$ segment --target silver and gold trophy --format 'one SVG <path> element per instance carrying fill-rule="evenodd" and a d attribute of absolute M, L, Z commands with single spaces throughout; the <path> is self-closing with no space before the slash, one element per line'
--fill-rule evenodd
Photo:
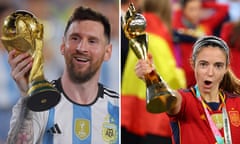
<path fill-rule="evenodd" d="M 129 42 L 129 48 L 131 48 L 139 60 L 140 59 L 147 59 L 147 55 L 148 43 L 147 33 L 145 32 L 146 26 L 146 21 L 145 17 L 141 14 L 137 12 L 133 4 L 131 2 L 128 9 L 128 10 L 122 20 L 122 25 L 124 32 L 125 36 L 128 38 Z M 147 111 L 151 112 L 152 113 L 159 113 L 164 112 L 171 108 L 171 107 L 175 105 L 176 101 L 176 97 L 174 93 L 163 80 L 160 75 L 159 76 L 155 70 L 150 73 L 144 76 L 147 88 L 146 98 L 147 106 Z"/>
<path fill-rule="evenodd" d="M 27 105 L 30 110 L 37 111 L 43 111 L 48 109 L 54 106 L 59 102 L 60 98 L 60 94 L 56 88 L 49 82 L 45 79 L 43 71 L 43 56 L 42 52 L 43 44 L 43 25 L 39 23 L 38 19 L 34 15 L 28 11 L 22 10 L 17 10 L 5 18 L 2 29 L 2 35 L 1 39 L 3 44 L 8 52 L 14 49 L 17 51 L 17 54 L 28 52 L 34 59 L 33 64 L 28 77 L 29 88 L 28 92 L 29 99 Z"/>

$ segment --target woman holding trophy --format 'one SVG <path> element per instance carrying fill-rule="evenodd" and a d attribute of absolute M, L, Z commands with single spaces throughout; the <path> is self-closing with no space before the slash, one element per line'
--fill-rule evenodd
<path fill-rule="evenodd" d="M 193 143 L 197 142 L 203 144 L 211 144 L 215 143 L 220 144 L 236 144 L 240 143 L 239 132 L 240 134 L 240 80 L 236 78 L 229 68 L 230 60 L 230 52 L 228 47 L 222 39 L 214 36 L 205 36 L 198 39 L 193 46 L 193 50 L 191 60 L 192 67 L 193 67 L 196 80 L 196 85 L 195 85 L 188 89 L 182 89 L 177 91 L 173 91 L 174 95 L 176 98 L 176 103 L 173 103 L 173 106 L 166 109 L 167 112 L 170 119 L 174 143 Z M 139 60 L 135 68 L 136 75 L 143 80 L 145 75 L 150 73 L 154 70 L 151 56 L 148 60 Z M 171 102 L 165 105 L 172 105 Z"/>

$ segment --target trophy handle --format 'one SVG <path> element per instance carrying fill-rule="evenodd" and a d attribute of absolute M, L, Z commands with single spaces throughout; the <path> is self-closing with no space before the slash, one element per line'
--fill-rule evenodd
<path fill-rule="evenodd" d="M 49 82 L 46 79 L 45 81 L 43 66 L 44 63 L 42 51 L 43 45 L 43 41 L 39 39 L 35 39 L 35 50 L 33 54 L 34 60 L 32 68 L 29 75 L 30 88 L 29 88 L 28 92 L 27 92 L 30 97 L 27 104 L 28 108 L 32 110 L 33 111 L 42 111 L 47 110 L 53 107 L 59 103 L 60 99 L 61 96 L 59 91 Z"/>
<path fill-rule="evenodd" d="M 129 46 L 133 51 L 135 55 L 136 55 L 138 59 L 147 59 L 147 50 L 148 48 L 147 45 L 148 47 L 147 42 L 147 35 L 145 34 L 143 35 L 141 35 L 135 38 L 129 39 Z"/>

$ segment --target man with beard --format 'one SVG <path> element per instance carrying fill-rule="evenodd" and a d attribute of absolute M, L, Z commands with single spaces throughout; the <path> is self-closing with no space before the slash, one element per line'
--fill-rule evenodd
<path fill-rule="evenodd" d="M 22 97 L 13 109 L 13 115 L 11 121 L 11 127 L 9 132 L 8 143 L 25 143 L 29 144 L 36 143 L 46 144 L 75 143 L 118 143 L 119 118 L 118 94 L 99 83 L 100 69 L 103 62 L 110 59 L 112 50 L 112 46 L 110 43 L 110 25 L 108 19 L 101 14 L 89 8 L 81 7 L 77 7 L 68 21 L 64 34 L 61 46 L 61 53 L 65 59 L 65 68 L 62 76 L 57 80 L 52 82 L 61 94 L 61 100 L 56 106 L 47 111 L 39 112 L 27 111 L 27 113 L 23 115 L 23 123 L 19 126 L 17 123 L 21 116 L 20 112 L 26 100 L 28 85 L 26 74 L 31 70 L 33 59 L 29 54 L 25 53 L 16 56 L 16 51 L 14 50 L 9 53 L 9 62 L 12 68 L 12 75 L 21 90 Z"/>

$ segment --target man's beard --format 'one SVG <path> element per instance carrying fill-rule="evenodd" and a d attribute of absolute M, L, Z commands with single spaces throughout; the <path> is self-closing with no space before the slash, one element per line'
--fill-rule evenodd
<path fill-rule="evenodd" d="M 100 65 L 95 67 L 91 66 L 86 69 L 88 70 L 82 71 L 80 72 L 76 70 L 76 67 L 71 61 L 68 65 L 67 70 L 68 68 L 68 73 L 71 80 L 76 83 L 83 83 L 88 81 L 89 80 L 95 75 L 98 70 L 100 66 Z"/>

